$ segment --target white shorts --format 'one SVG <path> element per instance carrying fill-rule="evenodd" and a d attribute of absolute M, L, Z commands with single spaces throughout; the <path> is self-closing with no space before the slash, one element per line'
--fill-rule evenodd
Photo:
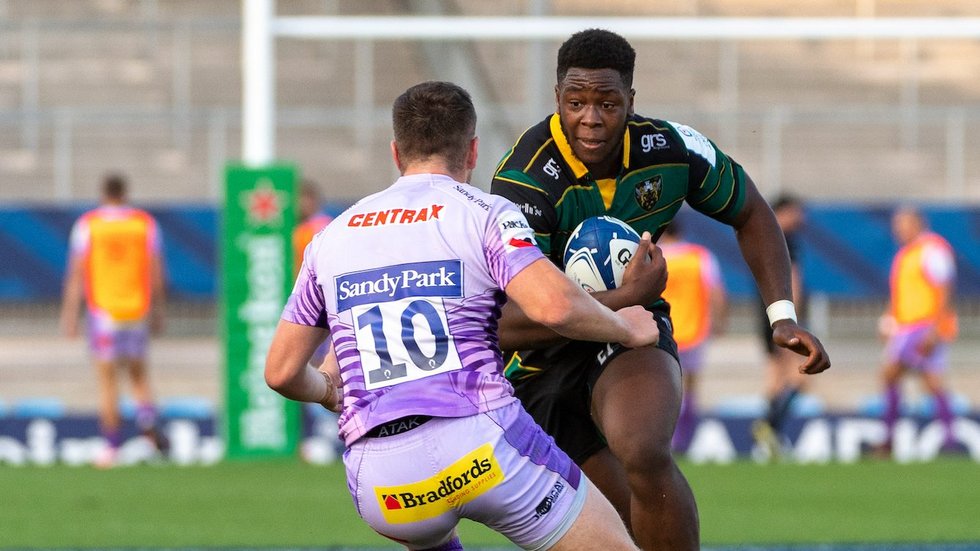
<path fill-rule="evenodd" d="M 462 418 L 434 418 L 406 432 L 389 436 L 359 438 L 344 454 L 348 485 L 359 515 L 377 532 L 411 549 L 425 549 L 439 546 L 451 539 L 460 517 L 478 521 L 499 532 L 524 549 L 548 549 L 565 534 L 584 506 L 588 483 L 580 469 L 529 416 L 517 402 L 490 412 Z"/>

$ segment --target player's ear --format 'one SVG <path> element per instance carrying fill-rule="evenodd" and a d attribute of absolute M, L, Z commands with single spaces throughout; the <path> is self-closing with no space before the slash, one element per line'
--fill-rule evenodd
<path fill-rule="evenodd" d="M 560 100 L 560 85 L 556 83 L 555 88 L 555 98 L 556 112 L 559 112 Z"/>
<path fill-rule="evenodd" d="M 475 169 L 477 163 L 479 143 L 479 139 L 478 136 L 474 136 L 471 140 L 469 146 L 467 157 L 467 169 L 471 170 Z"/>
<path fill-rule="evenodd" d="M 628 115 L 633 115 L 634 113 L 635 89 L 630 88 L 628 96 Z"/>
<path fill-rule="evenodd" d="M 392 140 L 390 143 L 390 148 L 393 160 L 396 166 L 400 172 L 403 172 L 403 168 L 401 163 L 396 141 Z"/>

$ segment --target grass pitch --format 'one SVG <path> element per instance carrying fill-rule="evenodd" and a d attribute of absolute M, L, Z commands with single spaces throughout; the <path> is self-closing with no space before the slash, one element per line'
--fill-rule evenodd
<path fill-rule="evenodd" d="M 228 463 L 211 467 L 129 467 L 107 471 L 67 467 L 0 467 L 0 548 L 117 547 L 392 547 L 391 543 L 375 534 L 356 516 L 344 482 L 342 466 L 314 467 L 291 461 L 248 463 Z M 705 545 L 909 542 L 980 542 L 980 465 L 964 459 L 942 459 L 931 463 L 906 465 L 883 462 L 817 466 L 736 464 L 727 466 L 682 465 L 698 499 Z M 460 529 L 464 545 L 508 547 L 506 539 L 475 523 L 464 522 Z"/>

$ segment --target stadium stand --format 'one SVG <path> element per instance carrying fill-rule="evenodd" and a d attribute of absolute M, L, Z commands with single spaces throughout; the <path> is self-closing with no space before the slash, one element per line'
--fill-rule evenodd
<path fill-rule="evenodd" d="M 84 0 L 69 3 L 41 0 L 34 2 L 5 2 L 0 27 L 0 200 L 41 201 L 95 198 L 98 178 L 109 166 L 124 171 L 141 183 L 137 200 L 154 202 L 213 201 L 219 196 L 222 163 L 237 155 L 240 129 L 239 1 L 187 2 Z M 640 41 L 636 88 L 641 109 L 686 121 L 718 140 L 756 174 L 764 191 L 789 190 L 817 200 L 873 200 L 883 197 L 980 200 L 980 160 L 969 154 L 950 160 L 980 133 L 979 84 L 970 76 L 980 72 L 980 42 L 973 40 L 877 41 L 762 40 L 731 42 Z M 528 92 L 529 44 L 503 41 L 466 44 L 280 40 L 277 45 L 277 99 L 280 109 L 279 154 L 326 183 L 330 196 L 348 199 L 376 189 L 389 176 L 365 175 L 362 166 L 386 166 L 387 105 L 395 93 L 420 78 L 457 78 L 460 68 L 445 67 L 453 52 L 463 51 L 476 94 L 484 99 L 484 138 L 502 143 L 541 116 L 528 106 L 550 106 L 550 87 Z M 621 0 L 602 3 L 602 15 L 813 16 L 977 16 L 976 2 L 822 0 L 801 5 L 759 0 L 644 2 Z M 535 9 L 557 15 L 596 15 L 595 4 L 578 0 L 486 2 L 473 1 L 333 2 L 301 0 L 279 3 L 280 15 L 418 14 L 523 15 Z M 554 43 L 542 47 L 549 82 Z"/>

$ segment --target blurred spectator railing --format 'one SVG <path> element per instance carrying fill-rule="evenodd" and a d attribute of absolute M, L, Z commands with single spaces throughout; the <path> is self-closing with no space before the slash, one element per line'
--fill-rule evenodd
<path fill-rule="evenodd" d="M 785 189 L 813 199 L 871 201 L 896 198 L 980 202 L 980 158 L 968 154 L 968 145 L 980 141 L 980 93 L 971 74 L 980 74 L 980 41 L 963 37 L 946 39 L 912 38 L 853 39 L 811 36 L 773 40 L 701 38 L 691 41 L 637 39 L 637 112 L 693 124 L 746 166 L 767 196 Z M 122 170 L 133 176 L 136 199 L 154 202 L 215 201 L 220 193 L 223 163 L 240 156 L 241 110 L 239 14 L 162 19 L 146 1 L 137 17 L 103 20 L 58 18 L 0 19 L 0 201 L 70 201 L 96 198 L 98 177 L 107 170 Z M 341 39 L 313 42 L 286 38 L 277 42 L 277 157 L 297 162 L 304 174 L 322 181 L 332 199 L 349 199 L 380 189 L 391 174 L 387 150 L 390 100 L 407 85 L 426 78 L 479 79 L 483 100 L 479 106 L 484 149 L 474 183 L 485 186 L 504 145 L 547 113 L 552 104 L 551 75 L 556 39 L 433 40 L 423 48 L 414 40 Z M 457 62 L 438 64 L 460 50 L 471 67 L 462 73 Z M 950 19 L 952 30 L 978 25 L 976 18 Z"/>

